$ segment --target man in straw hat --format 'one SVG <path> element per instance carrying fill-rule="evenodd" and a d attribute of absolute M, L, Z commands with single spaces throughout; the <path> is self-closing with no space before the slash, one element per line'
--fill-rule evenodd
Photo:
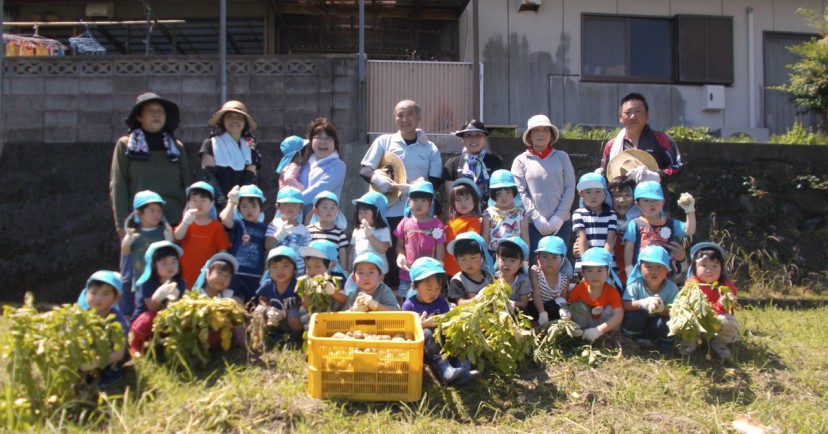
<path fill-rule="evenodd" d="M 621 100 L 619 112 L 619 120 L 623 127 L 616 137 L 605 144 L 602 156 L 601 169 L 605 173 L 609 162 L 627 149 L 638 149 L 646 152 L 654 158 L 658 166 L 657 174 L 662 178 L 673 175 L 679 171 L 683 164 L 677 145 L 668 135 L 662 132 L 653 130 L 648 123 L 648 105 L 643 95 L 636 93 L 630 93 Z"/>
<path fill-rule="evenodd" d="M 398 132 L 391 134 L 385 134 L 375 139 L 361 162 L 360 175 L 379 192 L 388 193 L 395 189 L 400 191 L 399 199 L 390 204 L 385 214 L 392 232 L 402 219 L 405 205 L 408 201 L 407 185 L 419 178 L 428 179 L 438 191 L 442 183 L 442 161 L 440 153 L 435 144 L 428 140 L 424 133 L 418 128 L 421 117 L 420 108 L 414 100 L 403 100 L 398 102 L 394 110 L 394 117 Z M 404 183 L 397 183 L 380 169 L 386 153 L 394 154 L 402 161 L 407 179 Z M 391 269 L 386 274 L 386 283 L 394 289 L 399 283 L 394 250 L 390 248 L 386 254 Z M 396 245 L 396 239 L 392 234 L 392 245 Z"/>

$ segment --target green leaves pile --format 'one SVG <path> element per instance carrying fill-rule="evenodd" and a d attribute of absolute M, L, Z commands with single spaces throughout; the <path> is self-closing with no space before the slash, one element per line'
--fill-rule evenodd
<path fill-rule="evenodd" d="M 81 366 L 103 368 L 108 362 L 110 352 L 123 348 L 125 344 L 125 334 L 120 324 L 101 317 L 93 311 L 86 311 L 76 305 L 64 305 L 40 314 L 34 307 L 34 297 L 27 292 L 23 306 L 17 309 L 9 306 L 3 306 L 3 315 L 10 322 L 9 333 L 3 336 L 0 351 L 11 382 L 3 386 L 5 397 L 0 402 L 0 414 L 6 414 L 4 421 L 9 424 L 16 420 L 20 422 L 35 417 L 41 417 L 74 399 L 85 379 L 85 374 L 81 373 Z"/>
<path fill-rule="evenodd" d="M 697 282 L 689 281 L 677 294 L 670 308 L 670 319 L 667 324 L 670 331 L 668 336 L 677 336 L 684 341 L 695 342 L 701 333 L 706 333 L 708 337 L 712 338 L 721 325 Z"/>
<path fill-rule="evenodd" d="M 332 284 L 338 290 L 341 286 L 341 278 L 332 276 L 325 272 L 324 274 L 310 278 L 303 276 L 297 280 L 297 288 L 296 292 L 298 296 L 304 299 L 308 295 L 310 298 L 308 308 L 308 314 L 332 311 L 333 303 L 332 297 L 326 294 L 324 290 L 327 283 Z"/>
<path fill-rule="evenodd" d="M 558 320 L 549 322 L 534 330 L 534 338 L 536 346 L 534 353 L 534 362 L 541 364 L 548 364 L 561 361 L 565 359 L 563 351 L 564 345 L 569 344 L 576 338 L 580 338 L 583 334 L 583 330 L 573 321 L 569 320 Z"/>
<path fill-rule="evenodd" d="M 472 303 L 455 307 L 449 312 L 434 317 L 437 324 L 434 336 L 446 355 L 463 360 L 467 358 L 481 370 L 490 368 L 498 374 L 509 376 L 517 370 L 519 364 L 533 348 L 533 337 L 529 318 L 516 310 L 512 313 L 509 298 L 511 287 L 500 280 L 492 284 L 481 290 L 482 294 Z"/>
<path fill-rule="evenodd" d="M 242 305 L 230 298 L 209 298 L 198 291 L 190 291 L 178 301 L 169 304 L 167 308 L 159 312 L 154 321 L 154 331 L 153 348 L 158 342 L 163 346 L 165 362 L 172 369 L 184 368 L 186 372 L 191 373 L 192 359 L 198 360 L 204 366 L 209 360 L 209 332 L 219 332 L 222 349 L 226 351 L 230 348 L 232 340 L 232 330 L 234 326 L 243 324 L 245 311 Z"/>

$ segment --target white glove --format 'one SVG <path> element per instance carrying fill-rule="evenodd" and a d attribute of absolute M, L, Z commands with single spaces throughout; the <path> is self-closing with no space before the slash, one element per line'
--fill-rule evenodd
<path fill-rule="evenodd" d="M 399 191 L 404 194 L 407 194 L 410 188 L 410 184 L 400 184 L 392 182 L 391 186 Z"/>
<path fill-rule="evenodd" d="M 269 306 L 266 311 L 267 321 L 267 325 L 273 327 L 277 327 L 279 324 L 286 316 L 285 312 L 282 310 L 272 306 Z"/>
<path fill-rule="evenodd" d="M 362 311 L 372 311 L 377 310 L 379 303 L 372 298 L 371 296 L 364 292 L 360 292 L 357 296 L 355 301 L 354 306 L 359 306 L 366 309 Z"/>
<path fill-rule="evenodd" d="M 661 178 L 658 172 L 651 171 L 646 168 L 646 166 L 639 166 L 632 170 L 627 173 L 627 178 L 634 180 L 636 184 L 646 181 L 660 182 Z"/>
<path fill-rule="evenodd" d="M 140 235 L 136 230 L 132 228 L 128 228 L 125 235 L 121 245 L 122 250 L 129 249 L 134 242 Z"/>
<path fill-rule="evenodd" d="M 257 305 L 259 306 L 256 306 L 253 312 L 253 313 L 258 315 L 261 314 L 265 314 L 267 310 L 267 306 L 261 305 Z"/>
<path fill-rule="evenodd" d="M 409 270 L 405 254 L 401 253 L 397 255 L 396 264 L 401 270 Z"/>
<path fill-rule="evenodd" d="M 542 215 L 538 215 L 537 217 L 532 219 L 532 221 L 537 230 L 543 235 L 547 235 L 546 230 L 549 224 L 548 220 L 544 217 Z"/>
<path fill-rule="evenodd" d="M 625 268 L 625 272 L 627 277 L 629 278 L 633 270 L 634 266 L 632 265 L 627 265 Z"/>
<path fill-rule="evenodd" d="M 392 188 L 392 180 L 388 177 L 375 171 L 371 178 L 371 184 L 375 185 L 378 190 L 383 193 L 388 193 Z"/>
<path fill-rule="evenodd" d="M 239 202 L 239 192 L 240 186 L 236 185 L 228 192 L 227 199 L 228 202 L 234 204 L 238 204 Z"/>
<path fill-rule="evenodd" d="M 585 330 L 583 335 L 583 339 L 588 341 L 588 342 L 592 343 L 602 335 L 602 333 L 596 328 L 590 328 Z"/>
<path fill-rule="evenodd" d="M 559 309 L 559 315 L 561 320 L 566 321 L 572 320 L 571 319 L 571 315 L 570 311 L 566 308 L 563 308 Z"/>
<path fill-rule="evenodd" d="M 178 298 L 180 292 L 175 282 L 168 281 L 157 288 L 151 297 L 151 299 L 157 303 L 161 303 L 167 300 L 174 300 Z"/>
<path fill-rule="evenodd" d="M 651 301 L 651 297 L 646 297 L 648 298 L 641 299 L 638 301 L 639 307 L 642 310 L 646 311 L 650 314 L 652 299 Z"/>
<path fill-rule="evenodd" d="M 658 295 L 652 297 L 648 297 L 649 302 L 647 310 L 649 314 L 655 314 L 663 312 L 665 308 L 663 301 Z"/>
<path fill-rule="evenodd" d="M 274 238 L 278 241 L 281 242 L 286 238 L 292 233 L 292 228 L 289 224 L 285 224 L 274 234 Z"/>
<path fill-rule="evenodd" d="M 591 314 L 597 316 L 601 315 L 603 313 L 604 309 L 603 307 L 593 307 L 591 310 Z"/>
<path fill-rule="evenodd" d="M 548 313 L 544 311 L 544 312 L 539 313 L 538 319 L 538 323 L 539 325 L 543 325 L 549 322 L 549 317 Z"/>
<path fill-rule="evenodd" d="M 548 234 L 554 234 L 558 232 L 564 222 L 561 218 L 554 214 L 549 220 L 547 230 L 548 228 Z"/>
<path fill-rule="evenodd" d="M 196 217 L 196 212 L 198 212 L 194 209 L 188 209 L 184 214 L 182 221 L 183 224 L 188 225 L 192 224 L 195 221 Z"/>
<path fill-rule="evenodd" d="M 426 312 L 422 312 L 420 317 L 421 325 L 424 328 L 432 328 L 436 327 L 436 322 L 433 316 L 428 316 Z"/>
<path fill-rule="evenodd" d="M 680 207 L 684 210 L 686 214 L 693 213 L 695 212 L 695 206 L 694 208 L 695 201 L 694 197 L 690 194 L 685 192 L 686 193 L 682 193 L 678 201 L 677 202 Z"/>
<path fill-rule="evenodd" d="M 567 304 L 567 299 L 566 299 L 562 297 L 558 297 L 555 299 L 555 303 L 560 306 L 563 306 Z"/>
<path fill-rule="evenodd" d="M 330 282 L 326 282 L 323 288 L 324 293 L 329 296 L 333 295 L 336 291 L 336 287 Z"/>

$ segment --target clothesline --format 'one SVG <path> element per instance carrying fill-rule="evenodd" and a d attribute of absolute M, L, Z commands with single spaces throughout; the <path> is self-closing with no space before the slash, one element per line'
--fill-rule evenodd
<path fill-rule="evenodd" d="M 88 26 L 92 25 L 97 26 L 124 25 L 146 25 L 147 21 L 145 20 L 125 20 L 123 21 L 63 21 L 41 22 L 36 21 L 16 22 L 4 22 L 1 24 L 5 27 L 61 27 L 84 26 Z M 186 20 L 151 20 L 152 23 L 163 24 L 179 24 L 186 23 Z"/>
<path fill-rule="evenodd" d="M 19 56 L 60 56 L 64 55 L 66 47 L 58 41 L 35 35 L 33 36 L 24 36 L 4 33 L 3 38 L 6 45 L 5 55 L 10 57 Z"/>

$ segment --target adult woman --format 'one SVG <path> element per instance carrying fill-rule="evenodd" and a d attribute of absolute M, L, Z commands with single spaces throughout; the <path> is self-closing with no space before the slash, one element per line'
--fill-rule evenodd
<path fill-rule="evenodd" d="M 322 191 L 329 191 L 337 195 L 341 200 L 341 193 L 346 171 L 346 165 L 339 155 L 339 144 L 337 131 L 334 125 L 325 118 L 317 118 L 309 124 L 305 137 L 310 141 L 311 151 L 306 163 L 302 166 L 298 181 L 306 187 L 302 192 L 304 204 L 304 215 L 309 218 L 315 196 Z"/>
<path fill-rule="evenodd" d="M 554 234 L 563 239 L 566 245 L 570 245 L 571 225 L 570 212 L 575 193 L 576 182 L 573 167 L 567 153 L 554 149 L 553 145 L 561 135 L 546 115 L 535 115 L 528 120 L 527 129 L 523 135 L 523 140 L 527 147 L 526 151 L 515 158 L 512 165 L 512 170 L 523 205 L 530 219 L 529 229 L 531 257 L 529 263 L 534 263 L 537 245 L 541 237 Z"/>
<path fill-rule="evenodd" d="M 121 239 L 124 234 L 124 222 L 131 209 L 133 196 L 139 191 L 150 190 L 160 195 L 166 202 L 164 213 L 168 223 L 174 226 L 179 222 L 186 202 L 185 189 L 190 183 L 189 168 L 182 143 L 174 138 L 173 133 L 179 123 L 180 117 L 178 106 L 154 93 L 148 92 L 138 96 L 132 109 L 125 120 L 128 127 L 128 134 L 117 141 L 112 160 L 110 178 L 110 193 L 116 229 Z"/>
<path fill-rule="evenodd" d="M 489 133 L 483 123 L 473 118 L 460 130 L 453 133 L 462 139 L 464 147 L 460 155 L 448 159 L 443 168 L 443 178 L 446 191 L 445 199 L 450 198 L 451 185 L 454 180 L 465 177 L 473 180 L 481 193 L 481 203 L 485 204 L 488 198 L 489 178 L 494 171 L 505 168 L 502 158 L 486 149 L 487 139 Z"/>
<path fill-rule="evenodd" d="M 256 127 L 256 123 L 248 113 L 244 104 L 238 101 L 231 100 L 226 102 L 209 120 L 209 125 L 215 129 L 210 138 L 204 141 L 199 151 L 203 173 L 203 179 L 212 185 L 216 194 L 216 204 L 218 209 L 223 209 L 226 203 L 226 194 L 236 185 L 256 184 L 256 173 L 260 163 L 260 154 L 256 148 L 256 141 L 252 134 Z"/>

